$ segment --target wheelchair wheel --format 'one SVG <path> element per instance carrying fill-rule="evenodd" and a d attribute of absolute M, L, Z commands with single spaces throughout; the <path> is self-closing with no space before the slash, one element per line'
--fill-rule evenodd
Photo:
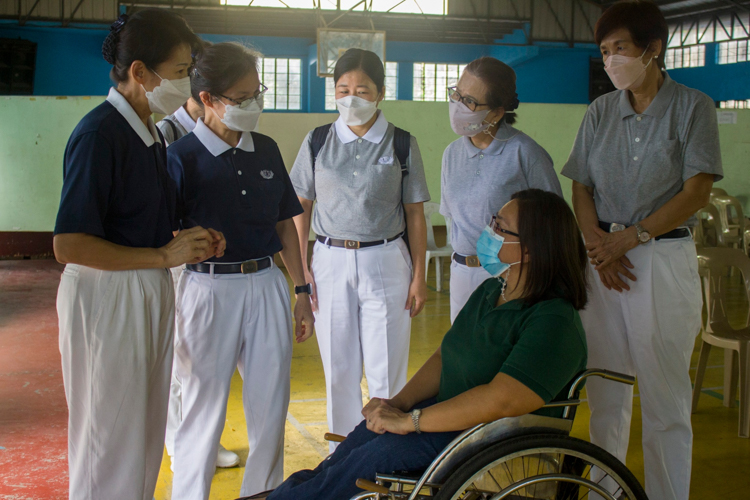
<path fill-rule="evenodd" d="M 453 472 L 435 497 L 435 500 L 573 500 L 598 498 L 612 500 L 648 500 L 644 490 L 632 473 L 617 459 L 602 449 L 582 440 L 563 435 L 547 434 L 537 434 L 517 437 L 497 443 L 480 452 Z"/>

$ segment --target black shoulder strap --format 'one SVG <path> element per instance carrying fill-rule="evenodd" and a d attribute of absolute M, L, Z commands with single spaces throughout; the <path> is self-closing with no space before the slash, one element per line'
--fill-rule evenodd
<path fill-rule="evenodd" d="M 177 141 L 180 137 L 179 136 L 179 132 L 174 122 L 167 118 L 162 119 L 167 122 L 169 125 L 171 129 L 173 138 L 172 141 L 173 142 Z"/>
<path fill-rule="evenodd" d="M 312 169 L 314 173 L 316 161 L 318 154 L 324 145 L 328 136 L 330 129 L 333 124 L 329 123 L 315 128 L 312 133 L 311 142 L 311 152 L 313 160 Z"/>
<path fill-rule="evenodd" d="M 402 177 L 408 175 L 408 169 L 407 162 L 410 152 L 410 140 L 411 136 L 409 132 L 395 126 L 394 135 L 394 145 L 395 153 L 401 167 Z"/>

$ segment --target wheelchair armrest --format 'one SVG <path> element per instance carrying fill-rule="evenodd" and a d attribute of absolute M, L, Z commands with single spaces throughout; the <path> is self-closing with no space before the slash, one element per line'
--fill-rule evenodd
<path fill-rule="evenodd" d="M 332 442 L 336 442 L 340 443 L 344 441 L 347 437 L 336 434 L 330 433 L 325 433 L 323 438 L 327 441 Z"/>

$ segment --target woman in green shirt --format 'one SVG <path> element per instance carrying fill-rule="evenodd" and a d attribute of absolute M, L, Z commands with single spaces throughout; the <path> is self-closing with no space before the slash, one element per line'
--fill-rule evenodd
<path fill-rule="evenodd" d="M 586 368 L 587 356 L 585 337 L 578 313 L 586 304 L 586 252 L 574 215 L 565 201 L 556 194 L 535 189 L 519 192 L 496 214 L 479 239 L 477 253 L 483 266 L 492 276 L 475 291 L 445 336 L 442 345 L 398 394 L 391 400 L 373 398 L 363 410 L 365 419 L 332 454 L 315 469 L 296 472 L 276 490 L 252 498 L 324 500 L 347 500 L 360 491 L 355 484 L 357 478 L 374 480 L 377 472 L 424 469 L 462 431 L 478 424 L 539 411 L 541 407 L 552 400 L 566 399 L 567 391 L 575 375 Z"/>

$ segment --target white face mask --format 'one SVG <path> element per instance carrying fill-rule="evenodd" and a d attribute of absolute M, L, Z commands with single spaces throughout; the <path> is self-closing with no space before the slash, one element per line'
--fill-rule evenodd
<path fill-rule="evenodd" d="M 188 77 L 172 80 L 162 78 L 154 71 L 153 73 L 157 75 L 161 80 L 160 84 L 155 87 L 151 92 L 145 90 L 143 86 L 150 110 L 153 112 L 167 115 L 172 114 L 187 102 L 191 95 L 191 91 L 190 78 Z"/>
<path fill-rule="evenodd" d="M 225 108 L 224 117 L 219 120 L 230 130 L 238 132 L 249 132 L 255 130 L 260 116 L 263 110 L 263 99 L 250 98 L 237 105 L 230 105 L 222 103 Z M 218 113 L 212 107 L 212 109 L 218 118 Z"/>
<path fill-rule="evenodd" d="M 373 116 L 377 110 L 377 103 L 373 101 L 369 101 L 357 96 L 350 95 L 336 100 L 337 108 L 345 124 L 349 126 L 358 126 L 366 124 Z"/>

